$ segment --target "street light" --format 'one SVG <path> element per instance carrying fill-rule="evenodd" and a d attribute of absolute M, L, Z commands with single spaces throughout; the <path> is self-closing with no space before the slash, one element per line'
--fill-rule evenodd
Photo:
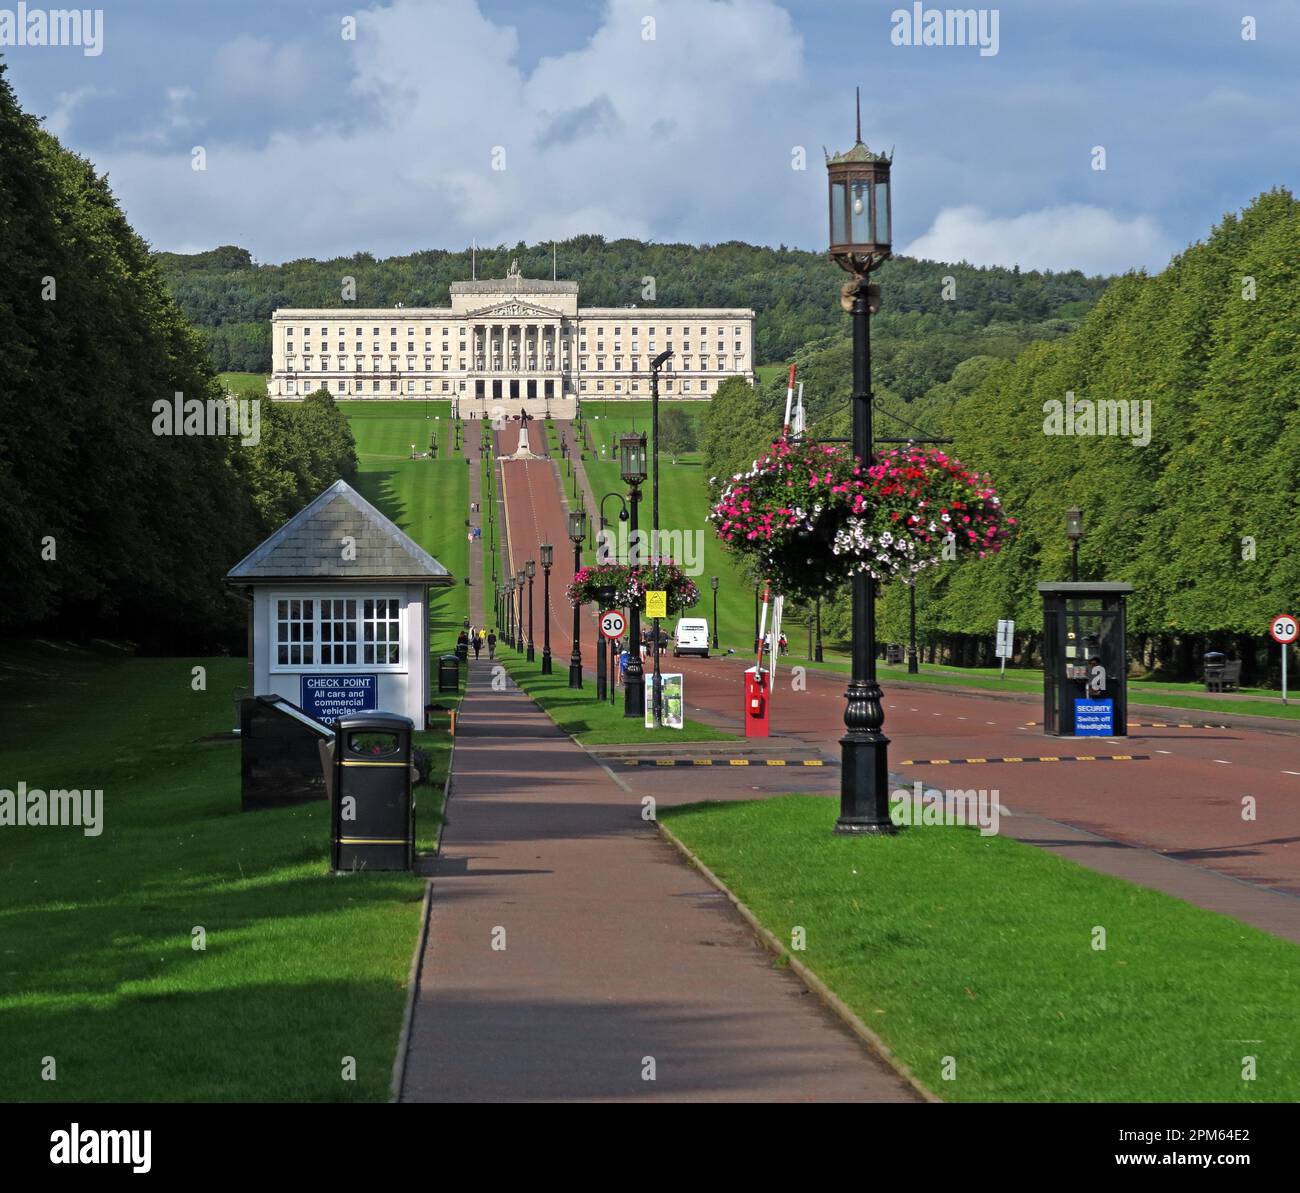
<path fill-rule="evenodd" d="M 668 347 L 651 360 L 651 388 L 652 510 L 651 550 L 652 560 L 656 565 L 660 562 L 659 545 L 659 430 L 658 426 L 659 410 L 659 372 L 672 357 L 674 352 Z M 653 649 L 653 694 L 652 698 L 655 727 L 659 726 L 661 719 L 661 699 L 662 687 L 659 652 L 659 637 L 660 621 L 657 617 L 652 620 Z"/>
<path fill-rule="evenodd" d="M 865 465 L 873 460 L 872 398 L 870 372 L 870 314 L 878 305 L 879 289 L 869 283 L 870 273 L 891 256 L 890 157 L 872 152 L 862 140 L 859 103 L 856 142 L 848 152 L 827 157 L 830 257 L 852 276 L 841 291 L 842 303 L 852 315 L 853 342 L 852 445 L 854 454 Z M 875 628 L 875 580 L 863 571 L 852 579 L 852 667 L 844 717 L 846 732 L 842 738 L 841 805 L 834 832 L 841 834 L 885 834 L 897 831 L 889 816 L 888 738 L 883 734 L 884 708 L 876 671 Z"/>
<path fill-rule="evenodd" d="M 620 476 L 629 487 L 628 499 L 630 510 L 629 566 L 634 568 L 640 559 L 637 510 L 640 497 L 639 487 L 646 479 L 646 436 L 641 434 L 625 434 L 620 440 Z M 643 718 L 645 709 L 644 674 L 640 656 L 640 605 L 633 599 L 629 609 L 629 637 L 628 666 L 624 675 L 624 718 Z"/>
<path fill-rule="evenodd" d="M 515 579 L 516 595 L 516 638 L 515 647 L 516 651 L 522 652 L 524 648 L 523 625 L 523 592 L 526 581 L 524 569 L 518 569 Z"/>
<path fill-rule="evenodd" d="M 536 568 L 536 563 L 533 559 L 525 562 L 525 568 L 528 584 L 528 609 L 527 632 L 527 645 L 526 658 L 530 663 L 535 660 L 534 640 L 534 623 L 533 584 Z"/>
<path fill-rule="evenodd" d="M 910 675 L 919 673 L 916 633 L 916 590 L 915 577 L 909 585 L 909 641 L 907 655 L 907 671 Z"/>
<path fill-rule="evenodd" d="M 1066 512 L 1066 535 L 1071 544 L 1071 582 L 1078 582 L 1078 555 L 1079 543 L 1083 536 L 1083 514 L 1080 508 L 1072 505 Z"/>
<path fill-rule="evenodd" d="M 713 620 L 712 649 L 719 650 L 719 643 L 717 629 L 717 595 L 719 584 L 719 577 L 715 575 L 711 577 L 712 600 L 713 604 Z"/>
<path fill-rule="evenodd" d="M 581 652 L 580 647 L 580 624 L 581 606 L 577 604 L 573 605 L 572 648 L 569 666 L 569 681 L 568 686 L 572 689 L 581 689 L 583 685 Z M 574 549 L 574 569 L 575 577 L 581 566 L 581 550 L 586 534 L 586 514 L 583 509 L 571 510 L 568 515 L 568 533 Z"/>
<path fill-rule="evenodd" d="M 552 674 L 552 654 L 550 644 L 549 591 L 549 580 L 553 559 L 553 545 L 548 543 L 539 544 L 539 550 L 544 582 L 543 605 L 543 624 L 544 628 L 541 673 L 547 675 Z"/>

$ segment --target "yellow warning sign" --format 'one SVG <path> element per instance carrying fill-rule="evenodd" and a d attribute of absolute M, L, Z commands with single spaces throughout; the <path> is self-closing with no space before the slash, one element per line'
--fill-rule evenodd
<path fill-rule="evenodd" d="M 663 619 L 667 618 L 667 590 L 646 590 L 645 617 L 652 619 L 656 618 Z"/>

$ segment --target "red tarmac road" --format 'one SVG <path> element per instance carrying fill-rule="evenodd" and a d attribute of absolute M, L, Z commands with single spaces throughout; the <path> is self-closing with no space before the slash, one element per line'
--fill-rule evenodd
<path fill-rule="evenodd" d="M 1030 813 L 1273 889 L 1300 896 L 1300 736 L 1258 729 L 1141 729 L 1121 739 L 1048 737 L 1027 722 L 1041 720 L 1041 704 L 886 684 L 886 724 L 892 769 L 909 783 L 918 779 L 938 788 L 996 788 L 1001 803 L 1012 812 Z M 553 463 L 504 463 L 511 548 L 516 570 L 542 540 L 557 546 L 551 589 L 551 646 L 558 667 L 568 662 L 572 613 L 562 592 L 573 574 L 559 484 Z M 772 700 L 772 733 L 818 746 L 829 761 L 838 758 L 846 680 L 842 675 L 808 669 L 805 690 L 794 691 L 792 670 L 801 660 L 782 659 Z M 786 768 L 667 768 L 636 772 L 636 781 L 653 784 L 663 795 L 698 797 L 764 790 L 828 790 L 837 788 L 838 771 L 831 768 Z M 700 719 L 740 732 L 743 661 L 738 658 L 674 659 L 669 655 L 662 666 L 684 674 L 687 709 Z M 1140 755 L 1144 760 L 903 765 L 909 759 Z M 583 656 L 588 668 L 594 663 L 594 610 L 583 610 Z M 517 423 L 497 434 L 498 454 L 515 450 Z M 539 590 L 535 626 L 537 652 L 542 650 L 542 616 Z M 1242 817 L 1251 800 L 1254 819 Z M 542 455 L 545 441 L 531 448 Z M 700 774 L 709 776 L 702 792 Z"/>

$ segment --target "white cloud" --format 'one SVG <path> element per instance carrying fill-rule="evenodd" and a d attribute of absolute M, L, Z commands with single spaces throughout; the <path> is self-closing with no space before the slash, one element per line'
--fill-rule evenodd
<path fill-rule="evenodd" d="M 1009 217 L 992 216 L 974 205 L 941 209 L 929 230 L 902 250 L 904 255 L 945 262 L 966 262 L 980 266 L 999 266 L 1060 271 L 1078 268 L 1088 274 L 1120 273 L 1132 268 L 1163 269 L 1175 249 L 1172 242 L 1150 216 L 1136 216 L 1127 220 L 1099 207 L 1069 203 Z"/>
<path fill-rule="evenodd" d="M 56 137 L 62 138 L 66 136 L 77 108 L 83 105 L 85 101 L 99 93 L 95 87 L 86 86 L 57 94 L 54 109 L 45 117 L 44 124 L 45 128 Z"/>
<path fill-rule="evenodd" d="M 203 134 L 208 170 L 191 171 L 189 154 L 146 149 L 100 156 L 133 221 L 157 247 L 182 248 L 200 227 L 210 244 L 241 243 L 266 260 L 370 250 L 395 253 L 433 245 L 533 241 L 595 231 L 611 236 L 679 236 L 691 240 L 762 234 L 777 226 L 737 223 L 737 185 L 753 185 L 735 167 L 756 153 L 752 122 L 759 105 L 768 109 L 771 165 L 784 168 L 786 185 L 764 206 L 745 193 L 740 216 L 768 218 L 777 204 L 803 204 L 802 175 L 790 179 L 789 146 L 802 140 L 802 127 L 780 94 L 801 84 L 804 49 L 787 13 L 769 0 L 610 0 L 595 35 L 581 49 L 541 61 L 529 76 L 518 67 L 515 29 L 492 24 L 473 0 L 396 0 L 358 14 L 358 38 L 350 47 L 352 77 L 338 81 L 357 100 L 346 122 L 323 123 L 307 132 L 274 131 L 263 145 L 224 143 L 215 132 Z M 252 85 L 243 68 L 252 62 L 257 76 L 287 72 L 302 52 L 239 38 L 215 53 L 215 69 L 230 92 Z M 655 39 L 643 37 L 645 16 L 655 17 Z M 495 148 L 504 149 L 506 169 L 492 169 Z"/>

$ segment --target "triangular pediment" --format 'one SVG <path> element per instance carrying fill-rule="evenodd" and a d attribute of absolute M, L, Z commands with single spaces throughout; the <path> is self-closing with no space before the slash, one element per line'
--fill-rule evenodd
<path fill-rule="evenodd" d="M 526 318 L 559 320 L 563 318 L 562 312 L 530 303 L 514 300 L 510 300 L 466 312 L 466 318 L 481 319 Z"/>

